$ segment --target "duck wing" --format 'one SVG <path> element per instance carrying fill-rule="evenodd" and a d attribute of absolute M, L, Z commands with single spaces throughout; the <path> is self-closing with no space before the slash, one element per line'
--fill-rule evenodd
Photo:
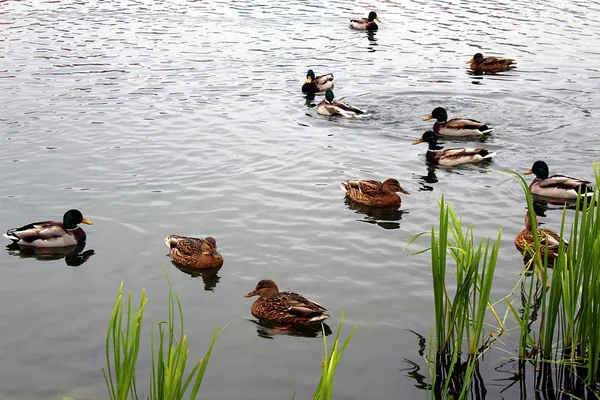
<path fill-rule="evenodd" d="M 42 221 L 33 223 L 17 228 L 9 229 L 4 236 L 15 241 L 33 242 L 37 240 L 47 241 L 49 240 L 58 238 L 69 234 L 65 229 L 62 223 L 53 221 Z"/>
<path fill-rule="evenodd" d="M 585 180 L 564 175 L 554 175 L 545 179 L 541 179 L 538 183 L 539 188 L 550 189 L 572 190 L 577 191 L 580 187 L 582 194 L 589 191 L 594 191 L 590 181 Z"/>
<path fill-rule="evenodd" d="M 326 74 L 324 75 L 318 76 L 315 78 L 315 82 L 319 85 L 324 85 L 330 82 L 334 82 L 334 78 L 333 74 Z"/>
<path fill-rule="evenodd" d="M 382 183 L 377 180 L 360 180 L 356 181 L 348 181 L 348 184 L 353 188 L 358 190 L 362 193 L 366 195 L 371 196 L 381 194 L 381 189 Z"/>
<path fill-rule="evenodd" d="M 445 127 L 451 129 L 456 129 L 461 130 L 459 129 L 479 130 L 483 127 L 489 129 L 484 123 L 471 119 L 455 118 L 448 121 L 444 124 Z"/>
<path fill-rule="evenodd" d="M 325 314 L 327 311 L 324 307 L 317 303 L 307 299 L 303 296 L 299 294 L 293 292 L 289 292 L 280 292 L 279 296 L 285 303 L 288 309 L 288 313 L 292 315 L 304 317 L 314 317 Z"/>
<path fill-rule="evenodd" d="M 481 63 L 480 65 L 483 66 L 490 66 L 488 67 L 499 65 L 510 65 L 516 62 L 514 61 L 516 60 L 512 59 L 499 57 L 486 57 Z"/>
<path fill-rule="evenodd" d="M 496 154 L 483 148 L 452 148 L 436 151 L 432 151 L 434 160 L 437 160 L 440 165 L 445 166 L 452 166 L 469 163 L 476 163 L 492 157 Z"/>
<path fill-rule="evenodd" d="M 181 254 L 185 256 L 197 256 L 201 251 L 201 247 L 204 240 L 198 238 L 188 237 L 176 235 L 170 235 L 171 240 L 176 240 L 176 243 L 174 247 Z"/>
<path fill-rule="evenodd" d="M 339 101 L 335 100 L 331 103 L 334 105 L 345 111 L 354 112 L 352 113 L 359 114 L 364 114 L 365 112 L 357 108 L 346 103 Z"/>

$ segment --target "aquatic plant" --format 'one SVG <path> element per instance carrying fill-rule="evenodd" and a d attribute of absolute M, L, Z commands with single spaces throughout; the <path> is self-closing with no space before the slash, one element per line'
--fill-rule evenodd
<path fill-rule="evenodd" d="M 413 254 L 430 250 L 434 299 L 435 329 L 435 340 L 437 344 L 437 355 L 428 359 L 430 372 L 436 380 L 433 386 L 437 392 L 448 393 L 451 383 L 459 398 L 465 398 L 469 391 L 471 381 L 477 370 L 477 359 L 504 330 L 504 326 L 490 302 L 490 295 L 502 232 L 500 230 L 496 241 L 492 243 L 489 239 L 476 243 L 471 225 L 464 229 L 462 219 L 457 216 L 451 206 L 446 204 L 443 196 L 439 203 L 439 225 L 437 233 L 432 226 L 431 233 L 431 248 Z M 490 309 L 499 326 L 491 340 L 484 340 L 484 327 L 487 309 Z M 453 295 L 449 289 L 450 284 L 447 280 L 447 270 L 448 252 L 455 261 L 455 282 L 456 288 Z M 409 238 L 409 246 L 419 237 L 426 233 L 422 232 Z M 466 344 L 467 359 L 464 363 L 461 358 L 465 342 Z M 460 384 L 456 385 L 455 378 L 460 374 Z"/>
<path fill-rule="evenodd" d="M 198 361 L 187 375 L 185 371 L 189 352 L 187 337 L 184 332 L 184 316 L 178 295 L 173 293 L 166 269 L 165 270 L 169 287 L 168 306 L 168 320 L 158 323 L 159 341 L 158 350 L 155 354 L 154 327 L 152 327 L 151 336 L 152 369 L 149 399 L 195 399 L 201 386 L 206 368 L 216 341 L 222 330 L 217 326 L 208 349 L 203 358 Z M 121 282 L 113 311 L 110 319 L 106 337 L 106 367 L 102 369 L 110 400 L 137 399 L 136 368 L 144 311 L 148 299 L 143 289 L 137 311 L 132 309 L 131 293 L 128 292 L 126 314 L 123 296 L 123 282 Z M 179 319 L 179 334 L 176 333 L 175 314 L 176 314 L 175 303 Z"/>

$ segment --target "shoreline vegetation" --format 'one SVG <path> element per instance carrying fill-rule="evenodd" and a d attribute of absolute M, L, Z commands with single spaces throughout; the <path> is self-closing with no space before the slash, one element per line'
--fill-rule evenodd
<path fill-rule="evenodd" d="M 524 252 L 524 267 L 511 293 L 494 303 L 490 298 L 502 232 L 501 228 L 496 239 L 476 240 L 471 226 L 464 227 L 462 219 L 442 197 L 439 202 L 439 226 L 408 238 L 407 248 L 423 235 L 430 235 L 430 248 L 412 254 L 431 253 L 431 267 L 434 298 L 434 324 L 429 343 L 420 346 L 427 370 L 426 384 L 427 398 L 446 399 L 485 398 L 485 390 L 481 391 L 480 359 L 509 330 L 519 330 L 519 346 L 508 357 L 517 363 L 520 376 L 526 377 L 525 370 L 533 369 L 533 384 L 552 398 L 564 395 L 574 399 L 597 398 L 596 384 L 600 381 L 599 371 L 600 351 L 600 187 L 600 164 L 593 163 L 596 184 L 593 195 L 583 197 L 573 205 L 575 211 L 569 234 L 568 246 L 559 245 L 556 259 L 551 260 L 537 233 L 537 229 L 532 229 L 534 246 L 527 246 Z M 173 290 L 165 267 L 169 291 L 167 320 L 158 323 L 156 337 L 154 323 L 151 328 L 151 380 L 148 393 L 140 397 L 152 399 L 195 399 L 198 395 L 206 369 L 218 338 L 226 327 L 217 326 L 205 355 L 189 369 L 188 360 L 189 350 L 184 328 L 184 317 L 179 297 Z M 124 300 L 123 281 L 119 288 L 106 335 L 106 365 L 102 370 L 110 400 L 139 399 L 136 371 L 145 308 L 148 299 L 143 289 L 137 308 L 133 305 L 130 292 Z M 344 316 L 342 312 L 332 348 L 328 351 L 327 334 L 323 334 L 324 353 L 320 380 L 312 400 L 331 400 L 335 371 L 357 327 L 353 328 L 342 344 L 340 338 Z M 525 195 L 530 219 L 535 220 L 534 201 L 524 178 L 518 173 L 506 172 L 520 183 Z M 560 238 L 566 237 L 567 228 L 565 204 L 560 229 Z M 509 316 L 513 317 L 516 327 L 508 329 Z"/>

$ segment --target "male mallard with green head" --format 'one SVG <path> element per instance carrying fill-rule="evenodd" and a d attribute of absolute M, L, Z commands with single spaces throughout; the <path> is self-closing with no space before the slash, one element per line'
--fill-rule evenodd
<path fill-rule="evenodd" d="M 378 25 L 375 21 L 381 22 L 377 15 L 375 11 L 371 11 L 367 18 L 358 18 L 350 19 L 350 24 L 349 26 L 353 29 L 364 30 L 368 30 L 370 31 L 378 29 Z"/>
<path fill-rule="evenodd" d="M 437 145 L 437 134 L 432 131 L 426 131 L 420 139 L 412 143 L 414 145 L 425 142 L 429 145 L 426 155 L 426 158 L 429 162 L 443 166 L 453 166 L 471 163 L 476 163 L 491 159 L 496 154 L 483 148 L 455 148 L 443 149 L 443 147 Z"/>
<path fill-rule="evenodd" d="M 165 242 L 169 249 L 169 254 L 173 262 L 181 266 L 189 268 L 204 269 L 220 267 L 223 263 L 223 258 L 217 250 L 216 240 L 210 236 L 203 239 L 174 235 L 170 235 L 166 237 Z"/>
<path fill-rule="evenodd" d="M 307 299 L 301 295 L 293 292 L 288 291 L 280 292 L 277 285 L 274 281 L 265 279 L 258 282 L 254 290 L 246 294 L 244 297 L 249 298 L 255 296 L 260 296 L 251 306 L 251 314 L 257 318 L 262 319 L 281 324 L 294 325 L 310 325 L 317 324 L 331 316 L 326 313 L 328 311 L 319 304 Z"/>
<path fill-rule="evenodd" d="M 315 76 L 315 75 L 312 69 L 309 69 L 306 76 L 307 78 L 306 82 L 302 85 L 302 92 L 313 93 L 324 91 L 330 89 L 334 87 L 334 78 L 333 74 L 328 74 L 319 76 Z"/>
<path fill-rule="evenodd" d="M 529 186 L 530 192 L 535 195 L 551 198 L 570 200 L 574 200 L 578 198 L 578 190 L 582 196 L 592 196 L 594 189 L 590 181 L 563 175 L 557 175 L 549 176 L 549 169 L 547 164 L 543 161 L 536 161 L 530 170 L 524 172 L 525 175 L 534 174 L 536 177 Z"/>
<path fill-rule="evenodd" d="M 397 179 L 389 178 L 383 182 L 376 180 L 361 180 L 347 181 L 339 185 L 345 193 L 347 197 L 353 201 L 369 206 L 376 207 L 388 207 L 401 205 L 401 199 L 397 192 L 409 195 L 411 194 L 402 188 Z"/>
<path fill-rule="evenodd" d="M 346 103 L 341 102 L 333 99 L 335 98 L 333 91 L 330 89 L 326 89 L 325 99 L 320 102 L 317 107 L 317 113 L 324 115 L 341 116 L 347 118 L 353 118 L 360 114 L 364 114 L 364 111 L 361 110 Z"/>
<path fill-rule="evenodd" d="M 485 57 L 480 53 L 476 53 L 471 60 L 467 62 L 472 70 L 476 71 L 491 72 L 495 72 L 506 71 L 516 67 L 516 61 L 513 59 L 498 57 Z"/>
<path fill-rule="evenodd" d="M 425 117 L 424 120 L 437 119 L 433 126 L 433 130 L 437 135 L 454 136 L 478 136 L 490 134 L 494 129 L 485 124 L 475 120 L 460 118 L 455 118 L 448 120 L 448 116 L 446 110 L 441 107 L 436 107 L 429 116 Z"/>
<path fill-rule="evenodd" d="M 84 218 L 81 212 L 75 209 L 70 209 L 63 216 L 63 222 L 50 221 L 36 222 L 17 228 L 8 229 L 4 236 L 19 245 L 41 247 L 57 247 L 74 246 L 86 242 L 86 235 L 83 229 L 77 226 L 81 223 L 91 225 L 92 222 Z"/>

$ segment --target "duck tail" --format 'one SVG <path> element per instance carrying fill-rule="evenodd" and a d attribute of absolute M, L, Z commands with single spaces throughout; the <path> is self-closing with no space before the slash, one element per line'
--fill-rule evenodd
<path fill-rule="evenodd" d="M 484 125 L 477 129 L 482 133 L 482 134 L 487 135 L 491 134 L 493 132 L 494 128 L 493 127 L 489 127 L 486 125 Z"/>
<path fill-rule="evenodd" d="M 339 184 L 340 188 L 345 192 L 346 192 L 350 189 L 350 185 L 346 182 L 343 182 Z"/>
<path fill-rule="evenodd" d="M 313 322 L 317 322 L 322 321 L 328 318 L 330 318 L 330 315 L 325 313 L 321 313 L 323 314 L 320 314 L 311 318 L 310 321 Z"/>
<path fill-rule="evenodd" d="M 495 156 L 496 156 L 496 152 L 490 152 L 487 150 L 483 149 L 480 153 L 483 159 L 489 159 Z"/>

